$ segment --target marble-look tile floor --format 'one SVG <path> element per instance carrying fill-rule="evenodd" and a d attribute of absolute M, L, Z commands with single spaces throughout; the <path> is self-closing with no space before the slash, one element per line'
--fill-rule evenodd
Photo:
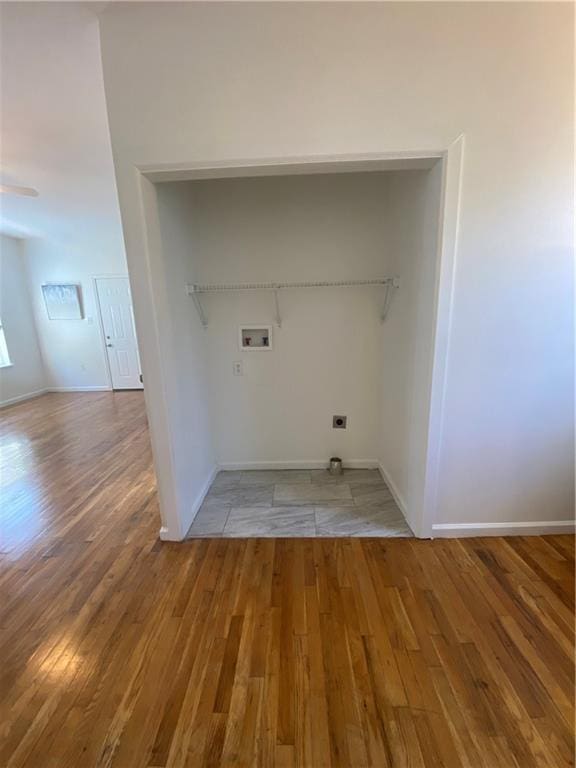
<path fill-rule="evenodd" d="M 221 471 L 215 479 L 188 533 L 188 537 L 337 537 L 409 537 L 413 535 L 394 499 L 378 470 L 348 469 L 341 476 L 333 477 L 325 470 L 283 470 Z"/>

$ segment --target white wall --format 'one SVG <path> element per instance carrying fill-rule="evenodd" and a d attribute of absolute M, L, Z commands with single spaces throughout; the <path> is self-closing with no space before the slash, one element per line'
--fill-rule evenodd
<path fill-rule="evenodd" d="M 54 390 L 97 390 L 110 388 L 105 356 L 105 350 L 100 329 L 96 294 L 93 277 L 97 275 L 126 276 L 127 272 L 124 262 L 124 254 L 118 248 L 100 251 L 98 246 L 102 244 L 102 239 L 83 244 L 80 231 L 64 242 L 45 239 L 30 239 L 23 241 L 30 282 L 30 290 L 37 329 L 46 369 L 47 385 Z M 66 321 L 50 320 L 47 313 L 41 288 L 42 284 L 51 282 L 68 282 L 81 284 L 84 313 L 84 319 Z"/>
<path fill-rule="evenodd" d="M 149 280 L 142 266 L 154 256 L 135 166 L 192 161 L 411 150 L 442 150 L 464 131 L 466 148 L 440 465 L 437 520 L 445 524 L 568 520 L 574 511 L 572 179 L 573 155 L 573 9 L 571 4 L 150 4 L 108 6 L 101 18 L 103 65 L 114 155 L 140 338 L 144 343 L 156 333 L 153 318 L 148 318 Z M 144 353 L 144 372 L 148 380 L 158 366 L 158 351 L 151 343 Z M 160 430 L 154 441 L 167 445 L 170 435 Z"/>
<path fill-rule="evenodd" d="M 395 295 L 382 335 L 382 407 L 380 457 L 381 466 L 403 509 L 411 526 L 417 530 L 419 513 L 422 509 L 426 470 L 431 374 L 433 359 L 435 296 L 437 261 L 437 245 L 442 176 L 442 166 L 439 162 L 430 172 L 390 173 L 389 200 L 391 271 L 400 277 L 401 290 Z"/>
<path fill-rule="evenodd" d="M 22 241 L 10 237 L 0 236 L 0 315 L 4 328 L 6 341 L 12 366 L 0 368 L 0 404 L 8 404 L 42 392 L 46 386 L 43 364 L 34 323 L 23 251 Z"/>
<path fill-rule="evenodd" d="M 380 378 L 380 313 L 383 300 L 383 288 L 281 291 L 282 328 L 272 328 L 273 347 L 267 352 L 239 351 L 238 328 L 243 323 L 274 324 L 274 301 L 271 293 L 220 294 L 204 296 L 203 303 L 210 322 L 206 332 L 213 431 L 218 462 L 224 465 L 325 465 L 331 455 L 340 455 L 346 462 L 377 463 L 381 393 Z M 183 208 L 191 224 L 187 255 L 191 270 L 199 283 L 228 283 L 375 279 L 390 274 L 388 187 L 386 173 L 202 181 L 169 185 L 187 201 Z M 348 417 L 347 430 L 333 430 L 332 415 L 343 414 Z M 233 376 L 232 362 L 242 360 L 244 376 Z M 188 314 L 200 325 L 192 300 L 188 298 Z M 174 293 L 182 293 L 182 284 L 173 286 Z"/>
<path fill-rule="evenodd" d="M 2 4 L 0 32 L 2 77 L 1 101 L 2 121 L 2 177 L 9 182 L 35 187 L 40 194 L 35 198 L 3 195 L 0 213 L 0 228 L 17 230 L 24 239 L 31 291 L 39 337 L 47 371 L 47 385 L 57 389 L 98 389 L 109 387 L 103 342 L 99 330 L 92 276 L 101 275 L 126 276 L 127 270 L 104 95 L 98 22 L 89 4 L 61 3 L 29 4 Z M 50 281 L 81 282 L 87 318 L 80 321 L 49 321 L 41 294 L 41 284 Z"/>
<path fill-rule="evenodd" d="M 174 421 L 169 424 L 172 446 L 171 450 L 178 508 L 182 511 L 181 519 L 172 524 L 180 525 L 180 534 L 184 535 L 189 527 L 214 476 L 216 467 L 208 408 L 208 382 L 206 337 L 190 306 L 191 300 L 185 293 L 185 283 L 194 280 L 194 271 L 190 262 L 190 247 L 193 224 L 187 202 L 171 184 L 156 189 L 159 223 L 158 233 L 162 240 L 162 250 L 168 257 L 154 272 L 154 290 L 168 309 L 160 319 L 162 330 L 160 344 L 163 361 L 163 396 L 173 407 Z"/>

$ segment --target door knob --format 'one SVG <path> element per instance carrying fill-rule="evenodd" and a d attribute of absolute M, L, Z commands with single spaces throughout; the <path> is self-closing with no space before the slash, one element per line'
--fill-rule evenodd
<path fill-rule="evenodd" d="M 108 347 L 112 347 L 114 346 L 110 343 L 107 343 L 106 346 Z"/>

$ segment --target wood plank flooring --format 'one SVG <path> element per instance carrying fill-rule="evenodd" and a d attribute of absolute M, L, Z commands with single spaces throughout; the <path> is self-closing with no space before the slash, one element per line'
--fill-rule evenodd
<path fill-rule="evenodd" d="M 571 537 L 445 540 L 384 539 L 196 539 L 177 544 L 158 542 L 159 515 L 141 392 L 50 395 L 0 411 L 2 466 L 2 546 L 0 582 L 0 767 L 53 768 L 207 766 L 330 766 L 512 768 L 560 768 L 574 764 L 573 725 L 573 583 L 574 543 Z"/>

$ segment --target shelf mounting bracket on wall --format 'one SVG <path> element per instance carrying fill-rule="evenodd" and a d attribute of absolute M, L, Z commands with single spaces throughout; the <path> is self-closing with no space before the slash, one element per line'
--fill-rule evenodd
<path fill-rule="evenodd" d="M 398 277 L 394 277 L 386 282 L 385 287 L 384 301 L 383 303 L 380 318 L 381 316 L 381 322 L 384 323 L 387 316 L 394 291 L 400 287 L 400 281 Z"/>
<path fill-rule="evenodd" d="M 203 327 L 207 329 L 208 323 L 201 300 L 201 294 L 237 291 L 268 291 L 274 293 L 275 321 L 278 327 L 282 328 L 282 320 L 279 296 L 281 290 L 314 288 L 347 288 L 377 286 L 385 288 L 384 300 L 380 316 L 383 323 L 388 313 L 393 294 L 400 286 L 400 281 L 398 277 L 380 279 L 347 281 L 297 282 L 275 283 L 223 284 L 186 284 L 186 291 L 193 299 Z"/>
<path fill-rule="evenodd" d="M 187 294 L 191 296 L 193 300 L 201 321 L 202 326 L 205 330 L 208 326 L 208 323 L 202 304 L 197 286 L 193 284 L 186 284 L 186 290 Z"/>
<path fill-rule="evenodd" d="M 280 310 L 279 297 L 279 287 L 276 285 L 273 290 L 274 291 L 275 311 L 275 320 L 278 328 L 282 328 L 282 322 Z"/>

